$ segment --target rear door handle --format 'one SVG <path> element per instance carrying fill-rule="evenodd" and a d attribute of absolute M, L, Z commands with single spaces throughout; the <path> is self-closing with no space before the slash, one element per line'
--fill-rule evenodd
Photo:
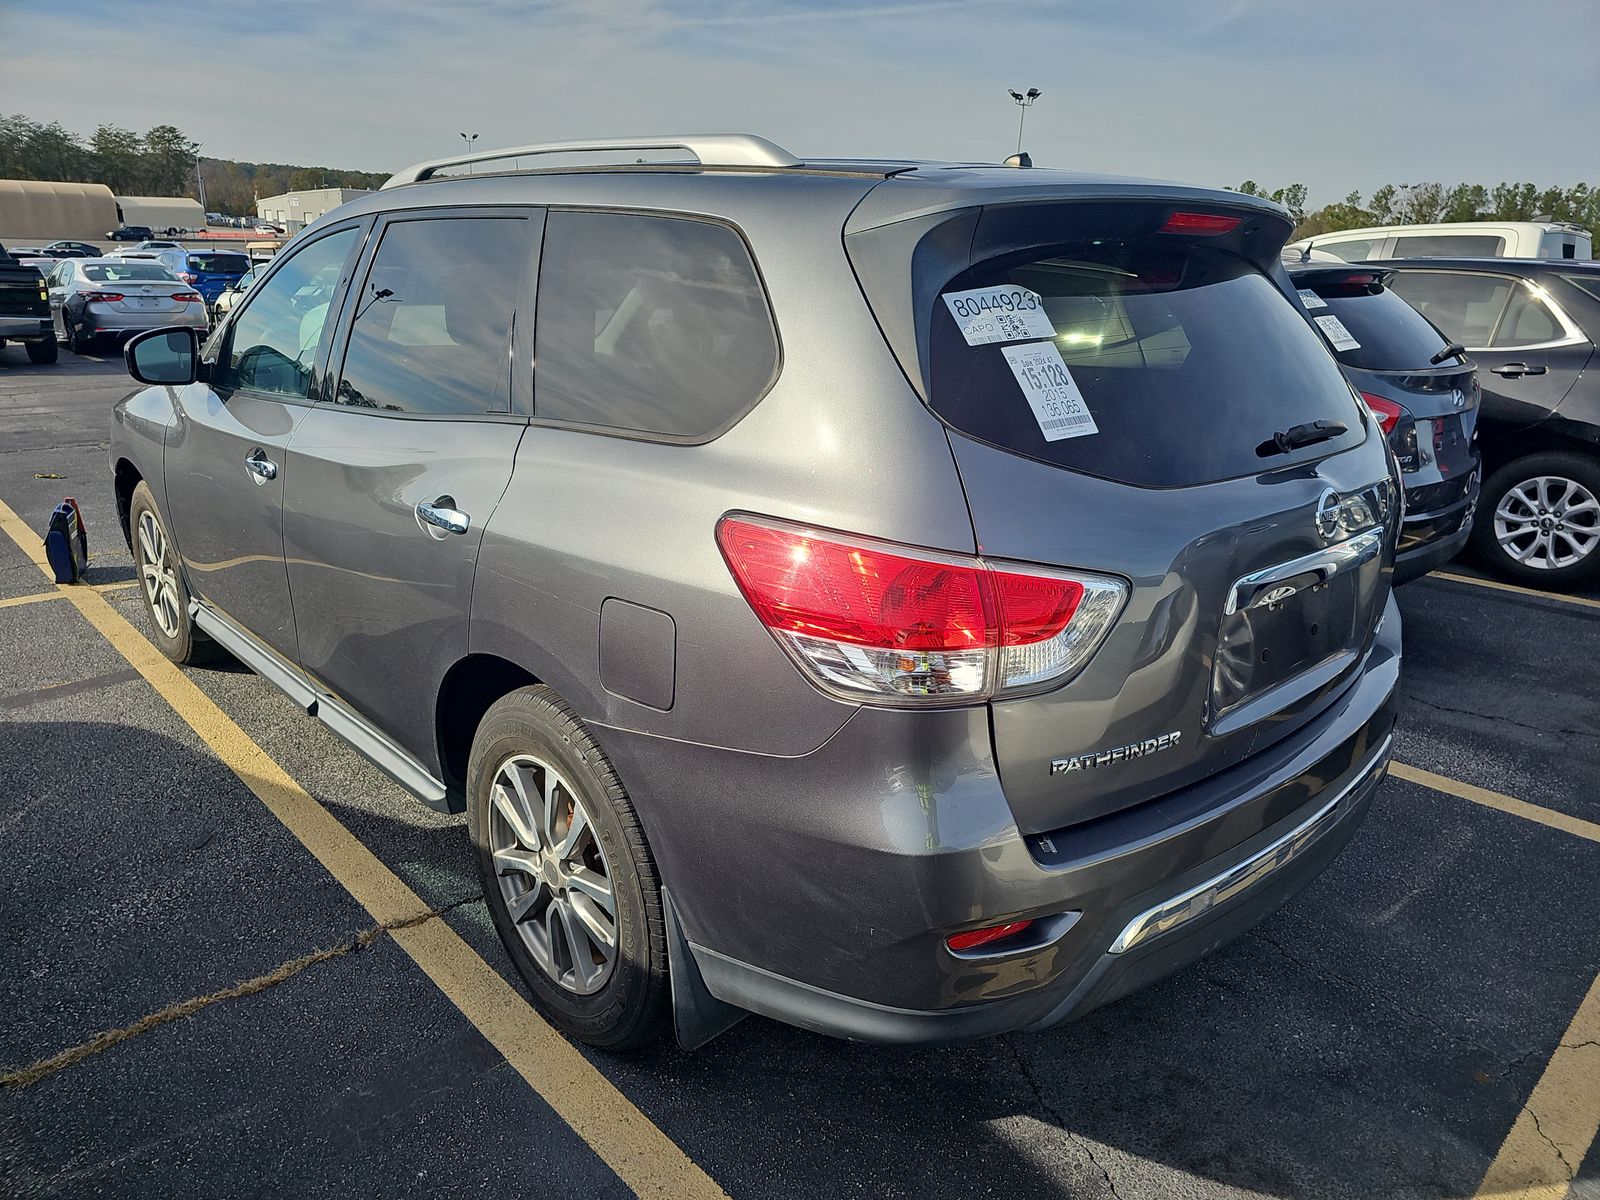
<path fill-rule="evenodd" d="M 1531 365 L 1521 362 L 1512 362 L 1491 368 L 1492 373 L 1507 378 L 1518 378 L 1526 375 L 1530 376 L 1543 375 L 1547 373 L 1547 367 L 1543 365 Z"/>
<path fill-rule="evenodd" d="M 244 460 L 245 466 L 256 484 L 260 485 L 276 477 L 278 468 L 276 464 L 266 457 L 264 452 L 259 448 L 255 448 Z"/>
<path fill-rule="evenodd" d="M 454 534 L 465 534 L 468 530 L 470 522 L 469 515 L 455 507 L 455 500 L 449 496 L 442 496 L 432 502 L 420 502 L 415 507 L 415 512 L 420 523 Z"/>

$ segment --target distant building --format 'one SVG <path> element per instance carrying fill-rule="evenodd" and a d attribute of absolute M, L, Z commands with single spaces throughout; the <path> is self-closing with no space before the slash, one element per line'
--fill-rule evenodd
<path fill-rule="evenodd" d="M 121 224 L 147 227 L 155 231 L 201 229 L 206 227 L 206 216 L 198 201 L 184 197 L 143 197 L 117 196 L 116 201 Z"/>
<path fill-rule="evenodd" d="M 117 203 L 109 188 L 101 184 L 23 180 L 0 180 L 0 244 L 41 242 L 59 239 L 101 240 L 118 225 Z"/>
<path fill-rule="evenodd" d="M 294 192 L 256 200 L 257 218 L 282 226 L 290 234 L 308 225 L 348 201 L 371 194 L 367 189 L 329 188 Z"/>

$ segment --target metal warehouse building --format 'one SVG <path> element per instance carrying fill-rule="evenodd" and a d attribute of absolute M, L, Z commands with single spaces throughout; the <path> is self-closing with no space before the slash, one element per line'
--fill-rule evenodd
<path fill-rule="evenodd" d="M 289 233 L 293 233 L 323 216 L 347 201 L 371 194 L 367 189 L 329 188 L 315 190 L 292 192 L 257 200 L 257 218 L 280 225 Z"/>
<path fill-rule="evenodd" d="M 117 202 L 109 188 L 101 184 L 22 180 L 0 180 L 0 244 L 67 239 L 101 239 L 118 224 Z"/>

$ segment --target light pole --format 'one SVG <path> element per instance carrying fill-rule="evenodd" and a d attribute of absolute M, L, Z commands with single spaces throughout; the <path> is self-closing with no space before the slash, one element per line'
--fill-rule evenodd
<path fill-rule="evenodd" d="M 1025 94 L 1014 90 L 1009 90 L 1009 95 L 1020 108 L 1017 148 L 1018 155 L 1022 152 L 1023 129 L 1027 110 L 1042 94 L 1039 88 L 1029 88 Z"/>
<path fill-rule="evenodd" d="M 198 197 L 203 213 L 207 210 L 199 151 L 202 144 L 194 143 L 193 150 L 195 158 Z"/>
<path fill-rule="evenodd" d="M 463 132 L 459 134 L 463 138 L 468 154 L 470 155 L 474 142 L 479 138 L 480 134 L 475 132 L 470 134 Z M 472 165 L 469 161 L 467 165 L 469 174 L 472 173 Z"/>

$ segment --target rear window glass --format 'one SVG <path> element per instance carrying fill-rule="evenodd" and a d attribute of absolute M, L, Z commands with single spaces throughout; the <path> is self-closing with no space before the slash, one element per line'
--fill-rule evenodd
<path fill-rule="evenodd" d="M 1496 235 L 1431 234 L 1397 236 L 1393 253 L 1394 257 L 1427 256 L 1500 256 L 1505 249 L 1505 238 Z"/>
<path fill-rule="evenodd" d="M 1563 275 L 1562 278 L 1571 285 L 1585 292 L 1600 301 L 1600 273 L 1593 274 L 1585 274 Z"/>
<path fill-rule="evenodd" d="M 1348 383 L 1312 328 L 1269 279 L 1240 258 L 1214 250 L 1132 246 L 1118 248 L 1088 247 L 992 260 L 947 283 L 931 320 L 930 407 L 957 429 L 999 447 L 1091 475 L 1147 486 L 1179 486 L 1225 479 L 1315 459 L 1358 443 L 1365 435 Z M 1285 454 L 1260 457 L 1256 449 L 1279 432 L 1316 419 L 1344 423 L 1347 434 Z M 985 324 L 989 310 L 1008 309 L 1007 319 Z"/>
<path fill-rule="evenodd" d="M 242 273 L 249 269 L 249 260 L 246 256 L 238 254 L 200 254 L 189 252 L 188 259 L 191 268 L 199 272 L 224 274 L 233 273 Z"/>
<path fill-rule="evenodd" d="M 778 343 L 761 284 L 743 241 L 730 227 L 705 221 L 615 213 L 555 211 L 549 214 L 543 243 L 536 328 L 535 414 L 537 418 L 612 428 L 683 440 L 707 439 L 731 424 L 763 396 L 777 369 Z"/>
<path fill-rule="evenodd" d="M 93 282 L 115 282 L 131 280 L 174 280 L 173 276 L 160 264 L 152 261 L 136 261 L 128 260 L 115 265 L 108 264 L 104 265 L 84 266 L 82 270 L 86 278 Z"/>
<path fill-rule="evenodd" d="M 1311 287 L 1323 302 L 1323 306 L 1306 305 L 1312 318 L 1325 315 L 1335 316 L 1357 346 L 1343 349 L 1332 345 L 1338 361 L 1350 366 L 1372 370 L 1407 370 L 1430 367 L 1430 358 L 1446 345 L 1446 341 L 1434 327 L 1402 298 L 1386 288 L 1377 293 L 1341 294 L 1336 286 Z"/>

